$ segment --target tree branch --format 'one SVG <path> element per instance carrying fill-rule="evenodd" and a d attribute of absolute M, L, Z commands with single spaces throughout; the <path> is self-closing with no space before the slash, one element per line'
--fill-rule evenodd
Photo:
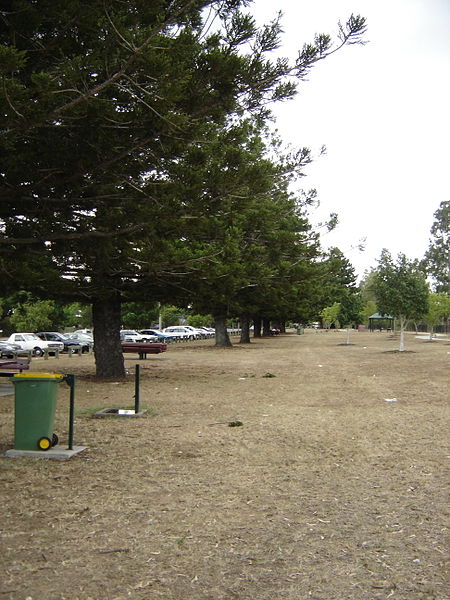
<path fill-rule="evenodd" d="M 0 245 L 31 245 L 62 240 L 87 239 L 90 238 L 110 238 L 124 236 L 137 231 L 145 230 L 147 224 L 142 224 L 110 232 L 102 232 L 97 230 L 81 233 L 64 233 L 51 235 L 47 235 L 43 238 L 32 237 L 26 238 L 14 238 L 8 237 L 4 238 L 0 237 Z"/>
<path fill-rule="evenodd" d="M 99 84 L 83 93 L 78 91 L 80 95 L 67 103 L 41 117 L 38 122 L 28 123 L 23 123 L 19 126 L 3 131 L 2 135 L 7 136 L 12 133 L 20 130 L 31 129 L 38 126 L 42 123 L 53 120 L 90 98 L 97 95 L 123 77 L 127 71 L 139 56 L 149 47 L 151 42 L 172 20 L 188 11 L 190 7 L 196 4 L 196 0 L 189 0 L 185 5 L 181 7 L 156 27 L 141 45 L 134 49 L 132 53 L 120 69 L 107 79 Z"/>

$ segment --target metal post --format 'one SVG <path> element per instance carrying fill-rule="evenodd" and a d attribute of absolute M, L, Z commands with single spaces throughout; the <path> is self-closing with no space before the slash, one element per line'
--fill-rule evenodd
<path fill-rule="evenodd" d="M 140 365 L 136 363 L 135 368 L 135 414 L 139 413 L 140 409 L 140 392 L 139 388 L 140 380 Z"/>
<path fill-rule="evenodd" d="M 75 374 L 67 374 L 64 378 L 70 388 L 70 398 L 69 421 L 68 444 L 68 449 L 71 450 L 73 449 L 74 425 L 74 415 L 75 393 Z"/>

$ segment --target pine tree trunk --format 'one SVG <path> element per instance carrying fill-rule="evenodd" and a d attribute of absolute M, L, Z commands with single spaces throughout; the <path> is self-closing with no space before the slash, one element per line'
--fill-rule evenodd
<path fill-rule="evenodd" d="M 263 329 L 262 335 L 265 336 L 269 336 L 271 335 L 270 326 L 270 320 L 266 318 L 262 319 Z"/>
<path fill-rule="evenodd" d="M 229 335 L 227 331 L 226 322 L 227 318 L 226 315 L 215 315 L 214 320 L 215 318 L 215 346 L 224 347 L 231 347 L 232 345 Z"/>
<path fill-rule="evenodd" d="M 123 356 L 120 339 L 121 313 L 121 303 L 119 294 L 115 293 L 110 296 L 96 299 L 93 303 L 92 312 L 94 332 L 94 351 L 96 367 L 96 377 L 105 379 L 112 378 L 124 378 L 126 375 Z"/>
<path fill-rule="evenodd" d="M 240 321 L 241 323 L 241 330 L 240 339 L 239 343 L 244 344 L 250 343 L 250 320 L 248 316 L 249 315 L 241 315 Z"/>
<path fill-rule="evenodd" d="M 261 338 L 261 334 L 262 320 L 259 316 L 253 316 L 254 331 L 253 336 L 255 338 Z"/>

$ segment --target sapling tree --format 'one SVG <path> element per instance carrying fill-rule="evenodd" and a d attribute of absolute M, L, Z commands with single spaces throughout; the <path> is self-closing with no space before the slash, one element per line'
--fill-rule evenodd
<path fill-rule="evenodd" d="M 327 329 L 333 325 L 335 326 L 339 324 L 338 318 L 340 313 L 341 307 L 340 303 L 336 302 L 333 305 L 326 307 L 320 312 L 320 316 L 322 319 L 324 325 Z"/>
<path fill-rule="evenodd" d="M 424 274 L 420 271 L 418 262 L 409 260 L 404 254 L 400 253 L 395 261 L 385 248 L 381 254 L 372 285 L 377 301 L 377 306 L 380 313 L 392 315 L 398 319 L 400 327 L 400 340 L 399 351 L 403 352 L 405 348 L 405 329 L 409 320 L 422 318 L 428 312 L 428 303 L 429 289 Z"/>

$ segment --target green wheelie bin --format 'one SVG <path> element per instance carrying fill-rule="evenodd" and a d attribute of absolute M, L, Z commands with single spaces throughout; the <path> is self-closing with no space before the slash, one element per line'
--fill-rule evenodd
<path fill-rule="evenodd" d="M 60 374 L 42 373 L 35 373 L 22 373 L 14 375 L 11 380 L 14 385 L 15 395 L 15 449 L 22 450 L 38 450 L 45 451 L 58 443 L 58 436 L 53 432 L 58 385 L 63 379 L 64 375 Z"/>

